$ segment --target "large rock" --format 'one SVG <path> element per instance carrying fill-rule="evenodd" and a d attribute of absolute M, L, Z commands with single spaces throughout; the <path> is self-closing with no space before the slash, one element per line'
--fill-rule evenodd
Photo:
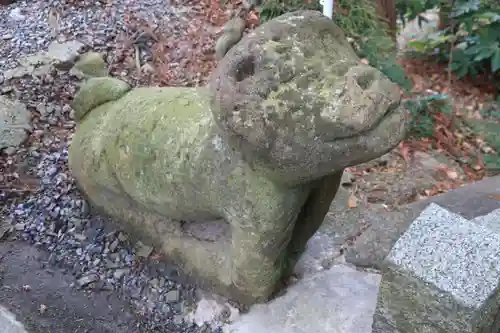
<path fill-rule="evenodd" d="M 382 209 L 375 213 L 367 209 L 363 209 L 362 216 L 348 217 L 352 220 L 357 219 L 366 222 L 369 227 L 356 239 L 352 246 L 345 251 L 346 259 L 349 263 L 362 267 L 381 269 L 385 266 L 385 259 L 396 242 L 408 229 L 413 222 L 429 204 L 434 203 L 454 213 L 469 219 L 473 219 L 488 214 L 496 209 L 500 209 L 500 202 L 497 198 L 500 194 L 500 176 L 495 176 L 449 191 L 445 193 L 412 203 L 412 204 L 400 207 L 393 211 L 384 213 Z M 339 222 L 333 221 L 325 225 L 331 224 L 338 228 Z"/>
<path fill-rule="evenodd" d="M 342 34 L 332 21 L 313 11 L 303 11 L 285 15 L 258 28 L 255 33 L 244 38 L 228 54 L 214 74 L 210 87 L 190 88 L 131 88 L 115 78 L 92 78 L 84 84 L 76 97 L 73 106 L 81 121 L 73 139 L 70 151 L 70 166 L 79 184 L 94 205 L 118 219 L 134 233 L 161 248 L 167 257 L 179 265 L 183 273 L 200 286 L 246 304 L 267 300 L 280 285 L 281 279 L 289 274 L 310 238 L 321 225 L 339 185 L 344 167 L 371 159 L 391 149 L 403 138 L 408 123 L 406 113 L 399 107 L 400 97 L 399 88 L 375 69 L 361 64 Z M 258 64 L 257 59 L 275 59 L 274 65 L 255 66 L 242 77 L 241 59 L 252 59 Z M 281 38 L 269 37 L 271 41 L 254 36 L 267 36 L 268 31 L 279 31 Z M 273 52 L 272 48 L 293 51 L 290 55 Z"/>
<path fill-rule="evenodd" d="M 28 135 L 27 131 L 31 130 L 30 119 L 31 121 L 31 116 L 25 105 L 17 101 L 9 99 L 4 96 L 0 96 L 0 151 L 3 150 L 8 154 L 13 153 L 22 142 L 26 139 Z"/>
<path fill-rule="evenodd" d="M 75 40 L 63 42 L 53 41 L 48 47 L 47 51 L 42 51 L 38 53 L 24 57 L 18 60 L 20 65 L 13 69 L 6 70 L 3 74 L 6 81 L 14 78 L 20 78 L 26 76 L 38 76 L 48 73 L 53 67 L 62 70 L 69 70 L 78 57 L 80 52 L 85 45 L 80 42 Z"/>

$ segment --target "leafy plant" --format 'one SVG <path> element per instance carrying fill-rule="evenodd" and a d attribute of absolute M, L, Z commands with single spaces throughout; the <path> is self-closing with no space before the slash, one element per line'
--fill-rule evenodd
<path fill-rule="evenodd" d="M 500 69 L 500 4 L 493 1 L 483 0 L 456 0 L 455 5 L 450 14 L 453 27 L 449 27 L 428 35 L 425 39 L 408 42 L 408 45 L 412 47 L 418 52 L 436 57 L 439 61 L 450 62 L 451 70 L 455 72 L 459 79 L 468 75 L 473 76 L 486 72 L 493 74 L 492 80 L 499 75 Z M 433 0 L 415 0 L 414 2 L 426 3 Z"/>
<path fill-rule="evenodd" d="M 451 117 L 452 111 L 452 107 L 449 101 L 448 95 L 444 94 L 434 94 L 427 96 L 421 96 L 405 101 L 406 107 L 410 111 L 412 118 L 409 132 L 411 137 L 420 138 L 434 138 L 434 130 L 436 126 L 435 116 L 440 113 Z"/>
<path fill-rule="evenodd" d="M 406 23 L 415 19 L 418 19 L 418 23 L 421 28 L 423 22 L 427 22 L 427 20 L 422 14 L 429 10 L 437 7 L 441 4 L 441 0 L 398 0 L 396 3 L 396 8 L 399 18 L 404 26 Z"/>
<path fill-rule="evenodd" d="M 260 13 L 260 17 L 263 22 L 267 21 L 275 17 L 279 16 L 288 12 L 299 10 L 321 10 L 322 8 L 319 1 L 291 0 L 284 1 L 280 0 L 265 0 L 261 8 Z"/>

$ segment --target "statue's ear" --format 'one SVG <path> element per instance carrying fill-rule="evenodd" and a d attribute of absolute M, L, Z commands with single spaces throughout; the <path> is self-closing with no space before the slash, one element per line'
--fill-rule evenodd
<path fill-rule="evenodd" d="M 117 100 L 127 93 L 131 88 L 127 83 L 118 79 L 109 77 L 95 77 L 84 82 L 75 96 L 71 105 L 75 112 L 76 121 L 79 121 L 91 110 L 105 103 Z"/>

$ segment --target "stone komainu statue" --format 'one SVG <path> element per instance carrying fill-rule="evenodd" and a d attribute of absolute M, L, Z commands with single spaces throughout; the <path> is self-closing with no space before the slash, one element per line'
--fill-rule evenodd
<path fill-rule="evenodd" d="M 273 19 L 242 38 L 222 59 L 206 87 L 148 87 L 132 88 L 115 78 L 101 77 L 88 80 L 75 97 L 73 105 L 80 122 L 70 147 L 70 167 L 79 185 L 93 205 L 116 219 L 133 234 L 154 244 L 192 281 L 202 288 L 216 292 L 244 304 L 265 301 L 279 288 L 281 279 L 290 273 L 309 239 L 320 226 L 339 185 L 343 169 L 375 158 L 389 151 L 405 137 L 409 118 L 400 105 L 400 89 L 376 69 L 361 63 L 341 31 L 332 21 L 315 11 L 297 11 Z"/>

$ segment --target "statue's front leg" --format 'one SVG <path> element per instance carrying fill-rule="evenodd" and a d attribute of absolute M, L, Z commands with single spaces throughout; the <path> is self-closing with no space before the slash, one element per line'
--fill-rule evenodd
<path fill-rule="evenodd" d="M 287 260 L 287 248 L 292 237 L 295 221 L 308 194 L 307 188 L 293 189 L 276 189 L 272 191 L 264 191 L 259 191 L 246 190 L 245 196 L 239 199 L 238 209 L 233 209 L 231 214 L 226 217 L 231 227 L 231 279 L 236 292 L 241 293 L 244 303 L 251 303 L 264 301 L 270 298 L 280 285 Z M 261 195 L 253 197 L 252 193 L 258 193 Z"/>
<path fill-rule="evenodd" d="M 291 275 L 296 264 L 302 254 L 305 250 L 309 240 L 321 226 L 340 185 L 343 170 L 337 172 L 322 178 L 316 181 L 298 217 L 293 231 L 293 235 L 288 247 L 287 254 L 288 262 L 286 275 Z"/>
<path fill-rule="evenodd" d="M 249 299 L 248 302 L 250 304 L 256 301 L 266 301 L 275 291 L 282 277 L 284 264 L 286 263 L 286 251 L 288 243 L 291 239 L 294 222 L 283 219 L 276 221 L 262 221 L 271 227 L 263 229 L 258 226 L 252 225 L 247 226 L 237 225 L 232 227 L 231 257 L 232 261 L 231 278 L 234 286 L 242 296 Z"/>

